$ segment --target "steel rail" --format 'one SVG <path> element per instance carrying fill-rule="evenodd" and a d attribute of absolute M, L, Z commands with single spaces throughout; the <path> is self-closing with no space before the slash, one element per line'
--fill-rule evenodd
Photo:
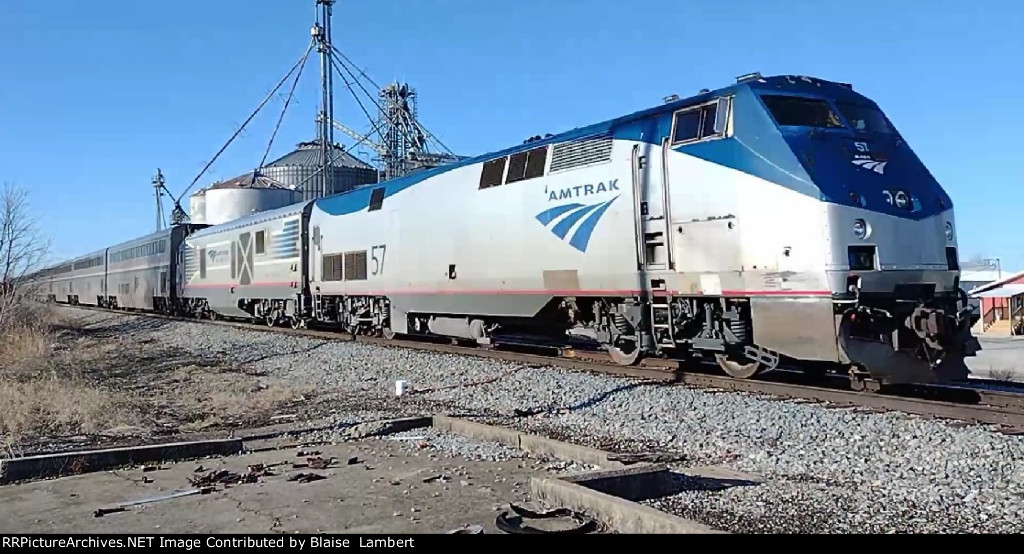
<path fill-rule="evenodd" d="M 966 385 L 944 386 L 903 387 L 883 392 L 853 391 L 836 387 L 802 384 L 788 381 L 796 376 L 780 377 L 769 374 L 763 378 L 747 380 L 686 370 L 675 360 L 646 359 L 636 366 L 619 366 L 600 352 L 582 351 L 553 347 L 541 347 L 510 344 L 492 347 L 460 346 L 450 341 L 446 343 L 355 335 L 343 330 L 301 329 L 222 319 L 213 320 L 93 306 L 57 304 L 61 306 L 101 312 L 224 326 L 254 331 L 286 334 L 333 341 L 348 341 L 387 347 L 405 348 L 565 369 L 685 385 L 697 388 L 763 394 L 785 399 L 795 399 L 827 403 L 839 407 L 859 407 L 885 411 L 894 411 L 927 417 L 1001 426 L 997 431 L 1013 434 L 1024 434 L 1024 393 L 970 387 Z M 554 350 L 557 354 L 551 355 L 522 352 L 524 348 Z M 918 396 L 959 395 L 958 401 L 946 401 Z"/>

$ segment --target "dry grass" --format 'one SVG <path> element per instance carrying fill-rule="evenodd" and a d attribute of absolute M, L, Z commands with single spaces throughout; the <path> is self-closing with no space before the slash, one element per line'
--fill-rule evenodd
<path fill-rule="evenodd" d="M 180 411 L 189 414 L 188 421 L 182 423 L 182 431 L 196 431 L 218 426 L 250 426 L 265 423 L 270 417 L 280 414 L 291 406 L 303 403 L 316 392 L 310 387 L 299 387 L 278 382 L 260 383 L 252 375 L 222 367 L 204 367 L 188 365 L 179 368 L 170 375 L 163 388 L 172 388 L 177 391 L 174 401 Z"/>
<path fill-rule="evenodd" d="M 1000 381 L 1009 382 L 1015 382 L 1017 379 L 1017 373 L 1012 369 L 1001 368 L 1003 369 L 989 369 L 990 378 Z"/>
<path fill-rule="evenodd" d="M 60 316 L 61 311 L 45 308 L 34 309 L 0 332 L 0 445 L 13 454 L 37 448 L 52 448 L 77 438 L 98 446 L 111 440 L 153 435 L 154 430 L 188 432 L 269 424 L 271 416 L 300 411 L 315 395 L 316 390 L 263 379 L 231 365 L 214 362 L 200 365 L 187 352 L 165 350 L 157 330 L 120 328 L 121 318 L 88 325 L 77 319 Z"/>
<path fill-rule="evenodd" d="M 70 353 L 60 348 L 60 343 L 71 322 L 58 318 L 52 310 L 41 307 L 24 311 L 19 318 L 0 333 L 0 438 L 9 451 L 27 437 L 42 437 L 93 434 L 118 423 L 119 418 L 125 415 L 124 404 L 90 382 L 76 367 Z"/>

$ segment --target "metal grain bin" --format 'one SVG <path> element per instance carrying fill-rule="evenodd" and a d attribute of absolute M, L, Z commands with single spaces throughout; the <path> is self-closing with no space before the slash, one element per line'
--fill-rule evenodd
<path fill-rule="evenodd" d="M 301 192 L 290 189 L 258 172 L 255 177 L 251 172 L 224 182 L 218 183 L 193 195 L 191 206 L 203 205 L 202 223 L 216 225 L 264 211 L 282 207 L 299 202 L 301 198 Z M 202 200 L 195 201 L 199 196 Z M 196 222 L 193 216 L 192 222 Z"/>
<path fill-rule="evenodd" d="M 268 164 L 261 170 L 261 174 L 279 183 L 285 187 L 295 187 L 301 194 L 297 201 L 314 199 L 323 196 L 324 179 L 321 170 L 322 153 L 319 140 L 298 143 L 297 149 Z M 329 151 L 329 157 L 332 162 L 327 171 L 327 195 L 348 191 L 360 185 L 376 183 L 378 179 L 378 172 L 374 167 L 345 152 L 335 144 Z"/>
<path fill-rule="evenodd" d="M 206 190 L 202 189 L 190 196 L 189 217 L 190 222 L 198 224 L 202 224 L 206 222 L 206 212 L 205 208 L 206 204 Z"/>

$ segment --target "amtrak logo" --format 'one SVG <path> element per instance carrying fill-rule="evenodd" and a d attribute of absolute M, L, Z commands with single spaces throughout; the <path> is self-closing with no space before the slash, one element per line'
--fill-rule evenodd
<path fill-rule="evenodd" d="M 613 179 L 606 182 L 592 183 L 551 190 L 546 187 L 545 192 L 548 196 L 548 201 L 565 200 L 580 198 L 586 196 L 601 194 L 612 191 L 620 191 L 617 185 L 618 179 Z"/>
<path fill-rule="evenodd" d="M 879 174 L 884 174 L 884 169 L 887 163 L 886 161 L 876 160 L 869 154 L 871 150 L 867 142 L 854 142 L 854 146 L 859 153 L 854 155 L 854 159 L 850 161 L 856 166 L 873 171 Z"/>
<path fill-rule="evenodd" d="M 851 160 L 851 163 L 865 169 L 872 170 L 879 174 L 884 174 L 884 169 L 887 163 L 886 161 L 878 161 L 867 158 L 859 158 Z"/>
<path fill-rule="evenodd" d="M 606 201 L 587 205 L 578 203 L 565 204 L 548 209 L 537 215 L 536 219 L 560 239 L 565 239 L 572 228 L 576 226 L 575 230 L 568 239 L 569 245 L 581 252 L 585 253 L 595 227 L 609 207 L 619 196 Z M 582 220 L 577 227 L 576 224 Z"/>

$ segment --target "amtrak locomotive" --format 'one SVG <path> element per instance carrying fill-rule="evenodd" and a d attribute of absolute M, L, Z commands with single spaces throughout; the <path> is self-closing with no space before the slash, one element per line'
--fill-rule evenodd
<path fill-rule="evenodd" d="M 729 86 L 553 136 L 539 137 L 509 149 L 214 226 L 183 231 L 158 262 L 175 271 L 169 289 L 146 288 L 145 295 L 167 297 L 154 305 L 193 315 L 246 318 L 301 327 L 311 322 L 334 323 L 356 333 L 444 336 L 487 343 L 527 335 L 545 341 L 587 340 L 607 350 L 618 364 L 634 364 L 643 357 L 715 360 L 727 374 L 744 379 L 778 367 L 832 368 L 890 383 L 954 381 L 968 377 L 964 359 L 981 348 L 970 332 L 972 312 L 960 287 L 953 202 L 876 104 L 847 85 L 809 77 L 752 75 Z M 107 283 L 107 297 L 121 294 Z"/>

